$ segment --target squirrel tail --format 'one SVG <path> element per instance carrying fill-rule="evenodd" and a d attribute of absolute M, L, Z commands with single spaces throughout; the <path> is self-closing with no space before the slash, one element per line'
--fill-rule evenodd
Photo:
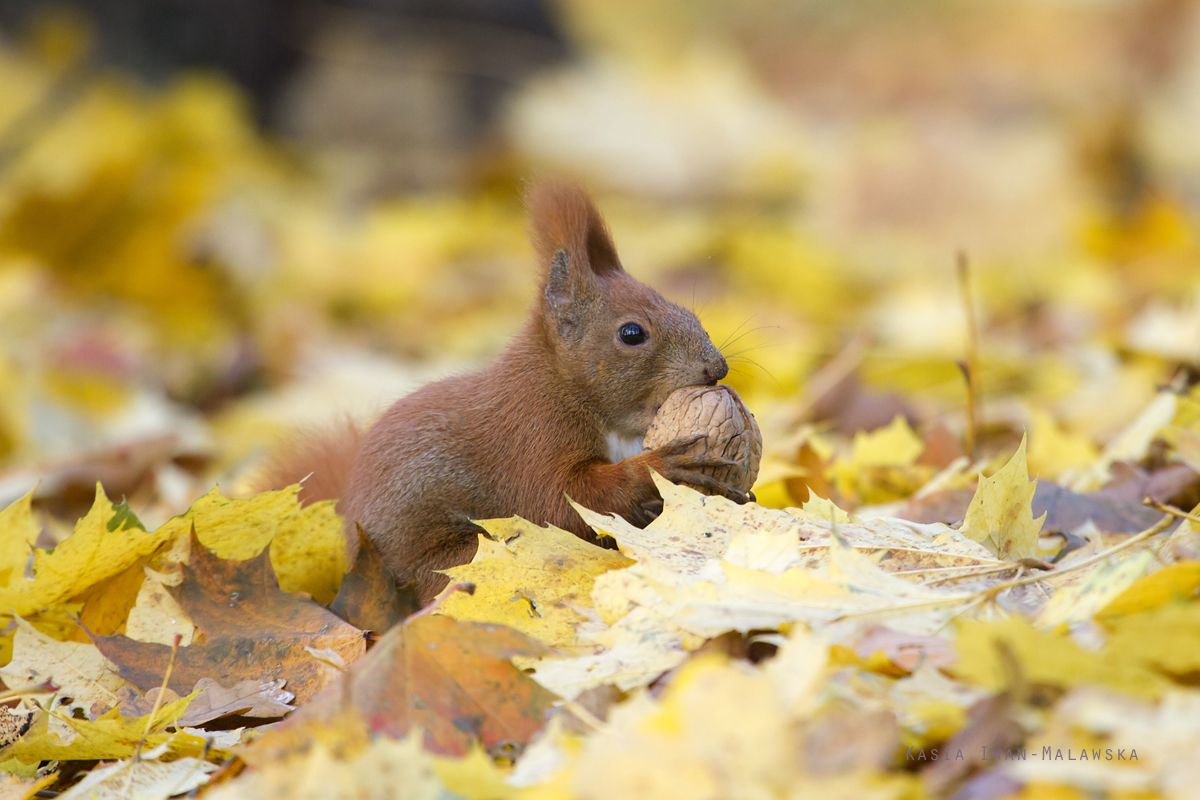
<path fill-rule="evenodd" d="M 299 500 L 304 507 L 322 500 L 340 500 L 345 492 L 363 432 L 354 422 L 347 418 L 326 425 L 301 429 L 291 432 L 270 455 L 254 483 L 256 491 L 279 490 L 300 482 Z"/>

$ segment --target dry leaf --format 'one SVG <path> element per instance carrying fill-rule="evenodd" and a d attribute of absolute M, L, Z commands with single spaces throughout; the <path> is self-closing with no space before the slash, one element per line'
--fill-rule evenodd
<path fill-rule="evenodd" d="M 511 664 L 511 657 L 541 655 L 546 649 L 524 635 L 502 626 L 457 621 L 440 615 L 422 615 L 393 628 L 344 677 L 283 724 L 295 738 L 298 728 L 322 725 L 349 707 L 357 711 L 373 733 L 403 739 L 413 730 L 424 730 L 425 746 L 433 752 L 464 755 L 476 739 L 490 750 L 516 752 L 546 723 L 548 711 L 556 698 Z"/>
<path fill-rule="evenodd" d="M 200 679 L 209 678 L 229 687 L 246 680 L 268 682 L 283 678 L 299 704 L 305 702 L 324 686 L 324 674 L 318 662 L 306 652 L 305 647 L 332 647 L 350 664 L 365 652 L 365 635 L 306 598 L 284 593 L 277 584 L 266 551 L 247 561 L 222 560 L 193 540 L 190 561 L 183 569 L 183 582 L 170 592 L 204 635 L 180 649 L 169 686 L 178 693 L 188 692 Z M 119 634 L 109 637 L 93 636 L 98 648 L 119 667 L 122 677 L 145 692 L 161 684 L 172 648 L 161 644 L 137 642 Z"/>
<path fill-rule="evenodd" d="M 991 552 L 1004 559 L 1013 560 L 1037 557 L 1038 538 L 1045 516 L 1035 520 L 1032 515 L 1031 502 L 1037 482 L 1029 480 L 1025 454 L 1025 437 L 1020 446 L 1006 465 L 989 478 L 980 478 L 978 489 L 967 511 L 961 530 L 964 536 L 986 545 Z"/>

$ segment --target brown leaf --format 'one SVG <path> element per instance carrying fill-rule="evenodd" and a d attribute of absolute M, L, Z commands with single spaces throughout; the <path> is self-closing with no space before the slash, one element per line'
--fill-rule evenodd
<path fill-rule="evenodd" d="M 420 608 L 414 582 L 397 588 L 394 577 L 383 561 L 374 545 L 358 525 L 359 552 L 353 567 L 344 577 L 336 598 L 328 609 L 359 629 L 382 632 L 387 630 Z"/>
<path fill-rule="evenodd" d="M 348 664 L 365 653 L 365 633 L 338 618 L 303 594 L 286 594 L 279 589 L 266 549 L 254 558 L 242 562 L 218 559 L 197 540 L 193 531 L 189 563 L 183 566 L 183 583 L 169 590 L 202 633 L 190 646 L 180 648 L 168 687 L 180 694 L 188 694 L 199 680 L 207 677 L 226 687 L 249 681 L 268 682 L 283 679 L 299 704 L 308 700 L 325 685 L 327 669 L 304 648 L 334 649 Z M 120 635 L 91 637 L 98 647 L 119 668 L 120 675 L 143 691 L 161 685 L 172 648 L 166 645 L 138 642 Z"/>
<path fill-rule="evenodd" d="M 889 710 L 870 711 L 853 707 L 845 703 L 834 703 L 816 716 L 806 727 L 804 742 L 804 755 L 807 769 L 816 775 L 830 775 L 858 770 L 884 770 L 893 760 L 900 741 L 900 735 L 895 714 Z"/>
<path fill-rule="evenodd" d="M 244 681 L 229 689 L 208 678 L 202 678 L 192 691 L 198 692 L 189 704 L 185 714 L 177 721 L 179 727 L 194 727 L 226 715 L 237 714 L 242 716 L 267 719 L 282 717 L 295 709 L 290 703 L 295 695 L 283 689 L 284 680 L 264 682 L 256 681 Z M 154 688 L 142 696 L 131 686 L 126 686 L 117 694 L 121 699 L 119 707 L 122 716 L 144 716 L 152 712 L 160 688 Z M 168 688 L 163 702 L 171 702 L 179 697 Z"/>
<path fill-rule="evenodd" d="M 1032 501 L 1032 514 L 1035 518 L 1045 513 L 1046 519 L 1042 529 L 1043 534 L 1055 531 L 1072 531 L 1090 521 L 1101 531 L 1113 533 L 1136 533 L 1154 524 L 1160 515 L 1140 503 L 1113 496 L 1104 490 L 1087 494 L 1078 494 L 1052 482 L 1038 481 Z M 973 495 L 970 490 L 953 489 L 934 493 L 911 501 L 896 515 L 901 518 L 922 523 L 942 522 L 953 525 L 962 521 Z"/>
<path fill-rule="evenodd" d="M 1016 708 L 1010 692 L 1006 692 L 977 701 L 969 711 L 967 724 L 945 744 L 944 754 L 928 768 L 922 771 L 927 790 L 933 795 L 943 795 L 955 784 L 987 762 L 988 758 L 980 758 L 981 754 L 999 753 L 1001 758 L 1008 750 L 1019 747 L 1024 739 L 1024 731 L 1014 718 Z M 961 750 L 963 757 L 960 761 L 957 756 Z"/>
<path fill-rule="evenodd" d="M 876 626 L 869 630 L 854 646 L 854 652 L 860 657 L 865 659 L 877 652 L 882 652 L 893 664 L 911 673 L 925 660 L 938 667 L 951 667 L 957 660 L 953 644 L 947 639 L 941 637 L 899 632 L 883 626 Z"/>
<path fill-rule="evenodd" d="M 549 649 L 521 633 L 503 626 L 459 621 L 429 613 L 392 628 L 363 659 L 351 667 L 343 678 L 282 724 L 289 739 L 295 739 L 297 726 L 323 725 L 344 714 L 348 706 L 357 710 L 373 733 L 395 738 L 404 737 L 414 725 L 424 729 L 426 747 L 436 753 L 465 755 L 476 738 L 491 752 L 517 751 L 547 722 L 547 713 L 557 698 L 513 665 L 511 657 L 545 655 Z"/>
<path fill-rule="evenodd" d="M 1112 480 L 1096 492 L 1090 494 L 1094 497 L 1141 505 L 1142 500 L 1146 497 L 1182 508 L 1190 509 L 1200 502 L 1200 476 L 1186 464 L 1173 464 L 1149 473 L 1137 465 L 1125 462 L 1116 462 L 1111 466 Z"/>

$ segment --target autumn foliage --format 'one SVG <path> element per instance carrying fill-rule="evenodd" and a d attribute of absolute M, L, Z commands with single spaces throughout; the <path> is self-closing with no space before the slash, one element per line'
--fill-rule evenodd
<path fill-rule="evenodd" d="M 912 798 L 1196 798 L 1200 779 L 1200 218 L 1194 199 L 1195 54 L 1169 34 L 1192 3 L 931 5 L 857 19 L 775 8 L 746 21 L 714 6 L 646 13 L 642 4 L 571 2 L 573 25 L 602 59 L 530 83 L 512 100 L 506 157 L 474 161 L 458 190 L 435 196 L 346 189 L 354 170 L 260 134 L 235 87 L 212 75 L 182 75 L 151 89 L 120 73 L 89 73 L 61 49 L 81 33 L 61 19 L 27 42 L 0 44 L 0 281 L 0 795 L 117 798 L 399 798 L 493 800 Z M 656 478 L 664 510 L 647 528 L 575 505 L 606 548 L 520 518 L 483 520 L 475 559 L 447 571 L 451 588 L 424 609 L 362 536 L 355 552 L 333 501 L 302 503 L 304 486 L 253 491 L 281 435 L 299 425 L 361 430 L 390 400 L 423 382 L 491 357 L 521 324 L 537 283 L 519 200 L 526 176 L 560 166 L 591 178 L 630 272 L 695 310 L 732 365 L 728 380 L 762 429 L 710 432 L 710 442 L 743 444 L 757 502 L 740 505 Z M 702 404 L 678 419 L 702 426 Z"/>

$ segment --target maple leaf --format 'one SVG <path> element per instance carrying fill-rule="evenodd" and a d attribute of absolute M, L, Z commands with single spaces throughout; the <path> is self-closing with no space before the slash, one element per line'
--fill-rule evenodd
<path fill-rule="evenodd" d="M 365 652 L 365 634 L 305 597 L 283 592 L 277 584 L 267 550 L 246 561 L 221 560 L 198 542 L 193 536 L 190 560 L 183 568 L 183 582 L 169 591 L 199 629 L 201 636 L 179 650 L 169 686 L 179 694 L 189 693 L 200 679 L 209 678 L 229 687 L 246 680 L 269 681 L 284 679 L 299 704 L 309 700 L 327 681 L 325 669 L 305 648 L 330 648 L 350 664 Z M 119 634 L 111 636 L 91 636 L 98 647 L 119 669 L 121 676 L 144 692 L 161 685 L 173 648 L 157 643 L 138 642 Z"/>
<path fill-rule="evenodd" d="M 41 530 L 33 518 L 32 505 L 33 489 L 29 492 L 0 512 L 0 588 L 6 588 L 19 581 L 22 577 L 33 550 L 32 545 Z"/>
<path fill-rule="evenodd" d="M 452 593 L 438 606 L 438 612 L 461 620 L 505 624 L 548 645 L 561 648 L 576 645 L 575 624 L 584 618 L 574 609 L 591 607 L 591 592 L 595 576 L 630 565 L 630 560 L 611 550 L 600 548 L 554 526 L 541 527 L 518 518 L 477 522 L 494 539 L 480 535 L 476 555 L 470 564 L 444 571 L 454 580 L 475 584 L 475 593 Z"/>
<path fill-rule="evenodd" d="M 423 614 L 389 630 L 365 657 L 349 668 L 344 677 L 284 722 L 280 732 L 292 739 L 303 739 L 306 728 L 321 725 L 348 711 L 356 711 L 371 732 L 399 739 L 415 730 L 424 732 L 425 747 L 436 753 L 465 755 L 477 739 L 491 751 L 519 750 L 546 723 L 548 712 L 557 698 L 511 664 L 514 656 L 543 656 L 548 648 L 515 630 L 497 625 L 459 621 L 436 614 Z"/>
<path fill-rule="evenodd" d="M 0 674 L 8 686 L 25 686 L 51 680 L 59 687 L 56 696 L 58 700 L 57 708 L 67 714 L 77 709 L 92 721 L 117 705 L 119 691 L 127 682 L 117 674 L 116 668 L 92 643 L 60 642 L 38 631 L 25 620 L 18 617 L 12 660 L 0 670 Z"/>
<path fill-rule="evenodd" d="M 1020 446 L 1010 460 L 990 478 L 980 478 L 978 489 L 968 508 L 961 530 L 963 535 L 986 546 L 1000 558 L 1014 560 L 1037 557 L 1038 536 L 1046 515 L 1034 520 L 1031 503 L 1037 482 L 1029 480 L 1026 459 L 1026 440 L 1023 436 Z"/>
<path fill-rule="evenodd" d="M 415 581 L 403 587 L 398 587 L 373 542 L 365 535 L 360 526 L 356 526 L 359 542 L 358 554 L 352 568 L 343 578 L 337 595 L 329 608 L 333 613 L 362 630 L 385 631 L 419 609 Z"/>
<path fill-rule="evenodd" d="M 230 688 L 222 687 L 213 679 L 203 678 L 197 682 L 192 694 L 192 699 L 185 713 L 177 722 L 179 727 L 195 727 L 217 718 L 232 714 L 253 718 L 280 718 L 295 709 L 291 704 L 295 696 L 282 688 L 285 681 L 281 679 L 272 682 L 244 681 Z M 144 716 L 150 713 L 160 693 L 159 689 L 152 690 L 143 697 L 131 686 L 126 685 L 118 693 L 122 716 Z M 166 702 L 172 702 L 179 697 L 168 688 L 165 693 Z"/>
<path fill-rule="evenodd" d="M 97 484 L 94 504 L 87 515 L 78 521 L 71 536 L 51 551 L 33 550 L 33 581 L 27 582 L 10 577 L 8 587 L 0 590 L 0 609 L 11 609 L 18 615 L 28 615 L 75 596 L 104 580 L 120 573 L 156 549 L 168 538 L 162 530 L 148 533 L 125 503 L 115 504 L 108 500 L 101 486 Z M 24 535 L 11 529 L 5 537 Z"/>
<path fill-rule="evenodd" d="M 41 761 L 68 760 L 120 759 L 132 756 L 140 744 L 153 748 L 168 743 L 173 754 L 197 756 L 205 749 L 204 740 L 186 732 L 167 733 L 165 729 L 175 726 L 193 697 L 188 696 L 160 707 L 149 727 L 145 717 L 123 717 L 115 707 L 95 720 L 78 720 L 66 717 L 58 718 L 64 727 L 60 730 L 49 725 L 51 715 L 43 714 L 19 740 L 0 751 L 0 761 L 11 757 L 27 764 Z"/>
<path fill-rule="evenodd" d="M 203 545 L 223 559 L 244 560 L 257 555 L 270 545 L 271 563 L 283 591 L 306 591 L 322 604 L 330 603 L 336 595 L 342 576 L 348 565 L 345 552 L 344 523 L 328 500 L 302 507 L 297 498 L 299 488 L 297 484 L 282 490 L 265 492 L 248 499 L 232 499 L 223 497 L 218 486 L 197 500 L 187 512 L 164 523 L 157 533 L 168 538 L 194 531 Z"/>

